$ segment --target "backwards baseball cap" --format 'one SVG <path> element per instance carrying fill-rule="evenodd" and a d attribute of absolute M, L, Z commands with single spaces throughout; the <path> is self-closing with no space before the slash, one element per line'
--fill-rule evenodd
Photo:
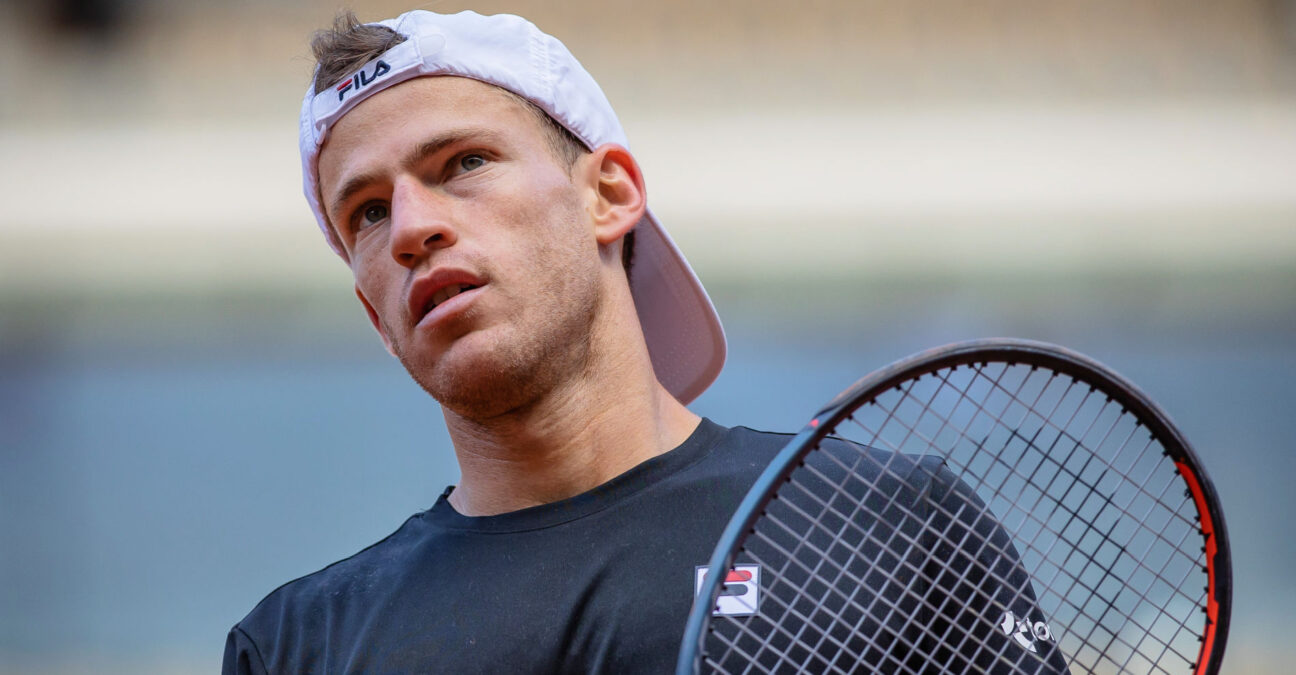
<path fill-rule="evenodd" d="M 571 132 L 591 150 L 609 142 L 628 148 L 628 141 L 614 111 L 597 83 L 561 42 L 520 17 L 509 15 L 485 16 L 469 11 L 447 16 L 418 9 L 378 23 L 402 35 L 407 39 L 361 67 L 351 76 L 316 94 L 312 82 L 302 104 L 299 134 L 305 196 L 331 248 L 345 259 L 346 255 L 321 207 L 317 158 L 332 126 L 359 102 L 377 92 L 415 77 L 446 75 L 471 78 L 506 89 L 530 101 Z M 634 259 L 629 284 L 657 378 L 670 393 L 685 404 L 694 400 L 716 379 L 725 361 L 726 341 L 717 312 L 695 273 L 651 210 L 647 210 L 635 229 Z"/>

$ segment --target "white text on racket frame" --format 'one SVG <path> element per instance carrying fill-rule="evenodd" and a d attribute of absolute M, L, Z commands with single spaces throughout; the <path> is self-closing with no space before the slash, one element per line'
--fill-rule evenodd
<path fill-rule="evenodd" d="M 1051 628 L 1044 622 L 1040 621 L 1031 622 L 1028 616 L 1019 618 L 1011 611 L 1005 611 L 998 625 L 1005 636 L 1011 636 L 1018 645 L 1032 652 L 1037 652 L 1036 641 L 1043 641 L 1049 642 L 1053 640 Z"/>

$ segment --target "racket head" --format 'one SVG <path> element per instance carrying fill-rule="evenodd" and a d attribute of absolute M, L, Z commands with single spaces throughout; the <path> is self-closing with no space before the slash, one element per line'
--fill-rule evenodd
<path fill-rule="evenodd" d="M 1096 361 L 1065 348 L 1036 341 L 1000 338 L 958 343 L 916 354 L 862 378 L 820 410 L 775 458 L 751 488 L 718 541 L 688 621 L 676 673 L 680 675 L 746 662 L 754 672 L 783 671 L 796 664 L 783 651 L 809 628 L 819 647 L 800 650 L 801 667 L 849 672 L 860 648 L 833 637 L 846 617 L 857 632 L 862 619 L 839 606 L 826 617 L 797 598 L 766 592 L 749 616 L 714 615 L 727 575 L 741 554 L 752 557 L 769 530 L 790 528 L 770 517 L 809 471 L 822 483 L 824 471 L 815 471 L 814 455 L 841 453 L 840 438 L 868 463 L 889 462 L 886 456 L 936 457 L 977 494 L 969 503 L 996 519 L 1012 542 L 1004 547 L 1029 579 L 1031 604 L 1045 615 L 1043 632 L 1074 672 L 1150 672 L 1217 673 L 1222 660 L 1231 608 L 1231 565 L 1225 522 L 1214 487 L 1193 449 L 1160 407 L 1127 380 Z M 802 508 L 793 509 L 809 527 L 821 527 L 825 512 L 856 540 L 846 555 L 860 558 L 869 534 L 842 522 L 842 507 L 826 507 L 816 520 Z M 804 585 L 814 576 L 788 554 L 781 562 Z M 872 560 L 837 560 L 828 566 L 841 580 L 852 564 L 874 565 Z M 819 583 L 817 591 L 850 603 L 854 592 Z M 924 669 L 909 662 L 871 663 L 905 672 Z M 779 569 L 764 569 L 762 586 L 777 588 Z M 836 656 L 814 661 L 825 643 Z M 990 657 L 1002 667 L 1006 655 L 1001 649 Z M 797 624 L 792 630 L 777 624 L 789 617 Z M 872 655 L 888 647 L 864 643 Z M 1089 527 L 1072 527 L 1089 518 Z"/>

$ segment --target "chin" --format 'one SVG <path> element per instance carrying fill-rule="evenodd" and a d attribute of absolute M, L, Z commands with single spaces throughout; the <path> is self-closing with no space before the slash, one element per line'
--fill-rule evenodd
<path fill-rule="evenodd" d="M 467 419 L 486 420 L 525 408 L 560 386 L 564 380 L 587 371 L 593 358 L 591 339 L 599 303 L 592 286 L 565 290 L 568 303 L 548 302 L 550 306 L 567 307 L 565 314 L 549 313 L 524 317 L 520 321 L 482 326 L 453 339 L 441 352 L 396 350 L 398 357 L 416 382 L 447 409 Z"/>
<path fill-rule="evenodd" d="M 524 406 L 537 398 L 550 381 L 552 358 L 531 346 L 516 345 L 511 349 L 504 346 L 510 343 L 500 340 L 487 340 L 483 335 L 476 340 L 461 339 L 432 364 L 421 364 L 401 356 L 401 361 L 414 380 L 445 408 L 464 418 L 478 420 L 494 418 Z"/>
<path fill-rule="evenodd" d="M 456 373 L 449 377 L 439 377 L 418 383 L 446 409 L 461 417 L 474 420 L 485 420 L 498 417 L 524 406 L 535 398 L 535 380 L 512 372 L 479 368 L 469 373 Z"/>

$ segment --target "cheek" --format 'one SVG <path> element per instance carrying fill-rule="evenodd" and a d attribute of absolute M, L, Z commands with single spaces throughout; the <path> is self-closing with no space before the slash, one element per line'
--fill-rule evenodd
<path fill-rule="evenodd" d="M 533 284 L 548 286 L 561 285 L 562 280 L 574 276 L 585 276 L 590 266 L 597 263 L 597 245 L 580 226 L 575 213 L 560 209 L 551 209 L 543 211 L 530 211 L 521 222 L 527 223 L 523 229 L 515 233 L 507 245 L 515 262 L 522 268 L 529 269 Z"/>
<path fill-rule="evenodd" d="M 569 182 L 556 180 L 546 184 L 533 185 L 531 190 L 514 204 L 515 210 L 510 220 L 517 225 L 515 235 L 518 239 L 527 241 L 527 246 L 537 250 L 552 251 L 556 249 L 567 251 L 584 247 L 588 238 L 593 243 L 593 231 L 577 192 Z"/>
<path fill-rule="evenodd" d="M 353 270 L 356 286 L 376 313 L 380 321 L 390 327 L 403 310 L 398 286 L 392 281 L 382 279 L 380 275 L 375 272 L 375 266 L 366 265 L 364 260 L 358 260 L 353 266 Z"/>

